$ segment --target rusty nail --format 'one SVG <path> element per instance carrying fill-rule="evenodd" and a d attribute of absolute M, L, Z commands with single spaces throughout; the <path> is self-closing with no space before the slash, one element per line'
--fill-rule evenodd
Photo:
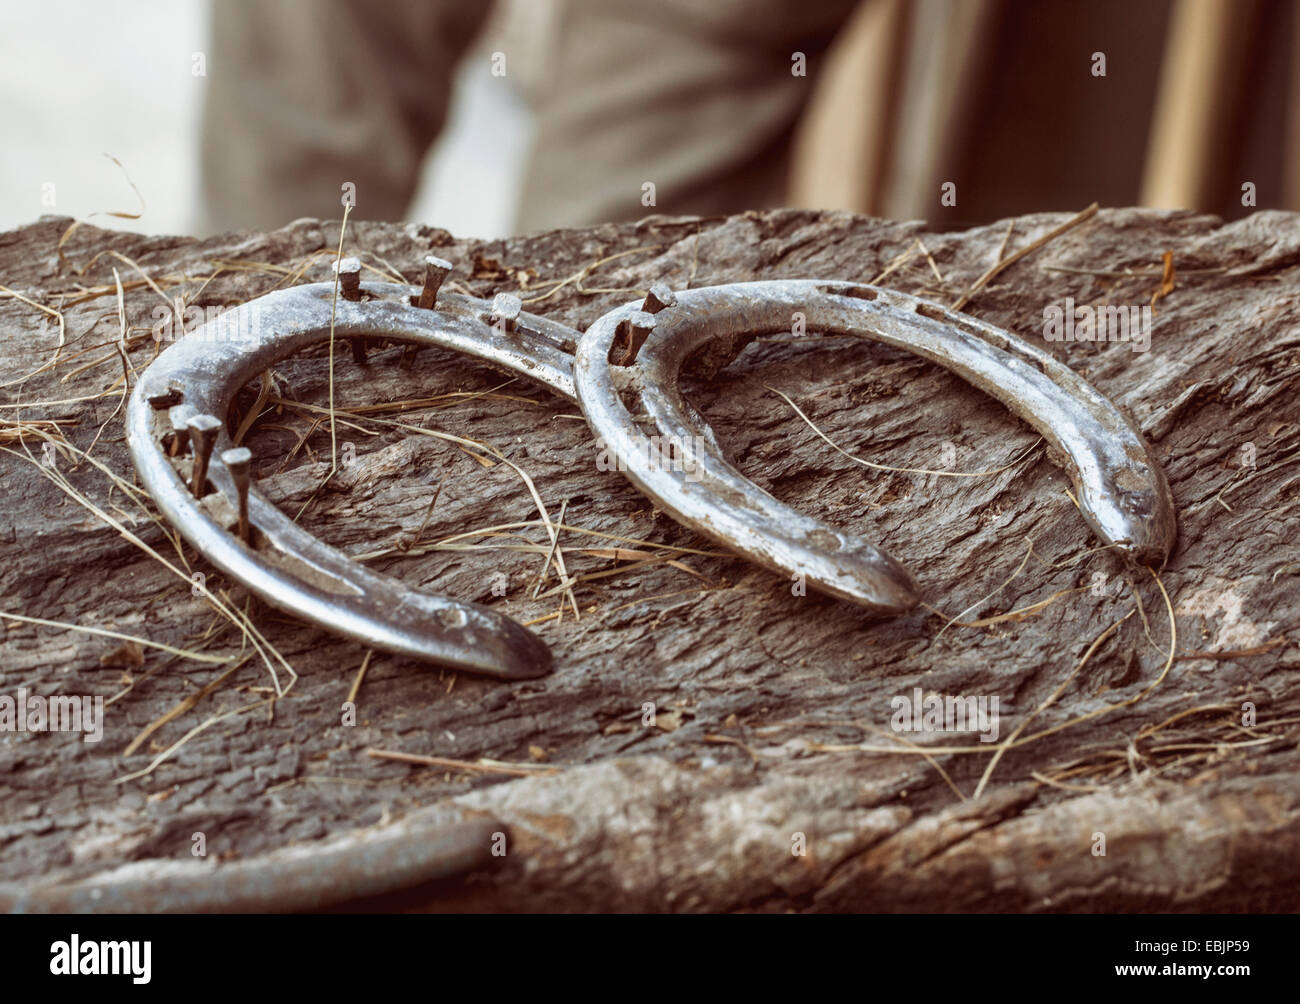
<path fill-rule="evenodd" d="M 498 293 L 494 298 L 491 305 L 490 323 L 495 326 L 499 323 L 507 333 L 514 331 L 515 325 L 522 310 L 522 301 L 518 296 L 508 293 Z"/>
<path fill-rule="evenodd" d="M 338 277 L 343 297 L 350 301 L 358 301 L 361 297 L 360 281 L 361 273 L 361 263 L 358 257 L 348 257 L 337 261 L 332 265 Z"/>
<path fill-rule="evenodd" d="M 221 460 L 233 478 L 238 492 L 238 536 L 245 544 L 249 544 L 249 534 L 248 497 L 251 475 L 251 451 L 245 447 L 235 447 L 221 453 Z"/>
<path fill-rule="evenodd" d="M 657 323 L 654 314 L 644 311 L 634 311 L 620 324 L 618 337 L 614 343 L 612 355 L 616 357 L 613 361 L 615 365 L 626 366 L 634 362 L 641 348 Z"/>
<path fill-rule="evenodd" d="M 333 268 L 339 279 L 341 294 L 348 301 L 355 302 L 361 299 L 360 279 L 361 273 L 361 263 L 358 257 L 347 257 L 333 263 Z M 353 336 L 349 341 L 354 362 L 359 365 L 365 365 L 367 360 L 366 347 L 363 338 Z"/>
<path fill-rule="evenodd" d="M 173 457 L 181 456 L 188 450 L 190 439 L 190 431 L 187 423 L 189 418 L 196 414 L 192 405 L 178 404 L 169 409 L 168 415 L 172 430 L 172 438 L 168 454 Z"/>
<path fill-rule="evenodd" d="M 425 260 L 426 266 L 424 284 L 418 300 L 418 306 L 424 309 L 433 309 L 436 304 L 437 295 L 443 282 L 454 268 L 451 263 L 435 256 L 427 256 Z"/>
<path fill-rule="evenodd" d="M 198 414 L 190 417 L 187 422 L 190 433 L 190 444 L 194 458 L 191 483 L 192 494 L 197 498 L 203 498 L 210 457 L 217 434 L 222 425 L 221 421 L 214 416 L 206 414 Z"/>
<path fill-rule="evenodd" d="M 661 282 L 651 285 L 642 308 L 645 313 L 656 314 L 665 308 L 675 306 L 677 301 L 674 293 L 667 284 Z"/>

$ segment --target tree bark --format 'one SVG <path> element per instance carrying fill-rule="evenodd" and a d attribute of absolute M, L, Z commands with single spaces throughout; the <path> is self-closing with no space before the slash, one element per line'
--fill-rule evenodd
<path fill-rule="evenodd" d="M 105 696 L 103 741 L 62 733 L 0 732 L 0 899 L 12 908 L 94 909 L 67 889 L 153 890 L 167 908 L 318 908 L 344 903 L 422 909 L 1062 911 L 1300 909 L 1300 658 L 1287 634 L 1297 626 L 1300 510 L 1300 216 L 1266 211 L 1230 225 L 1203 214 L 1108 209 L 1009 266 L 963 308 L 1041 345 L 1089 379 L 1141 425 L 1165 467 L 1179 511 L 1180 543 L 1158 579 L 1101 550 L 1067 494 L 1068 481 L 1025 425 L 961 380 L 909 354 L 845 338 L 764 339 L 685 389 L 744 473 L 783 501 L 879 542 L 915 572 L 929 608 L 883 622 L 721 553 L 596 463 L 598 448 L 574 406 L 450 353 L 381 348 L 360 368 L 339 345 L 334 394 L 340 410 L 425 397 L 424 407 L 337 423 L 338 442 L 359 461 L 329 482 L 329 424 L 301 406 L 328 402 L 328 358 L 318 349 L 276 366 L 274 400 L 248 436 L 261 488 L 306 528 L 390 575 L 533 622 L 556 655 L 553 675 L 513 686 L 452 674 L 374 652 L 358 694 L 355 726 L 340 720 L 366 650 L 247 599 L 81 453 L 132 482 L 122 429 L 123 353 L 135 379 L 159 348 L 151 331 L 169 297 L 209 309 L 245 301 L 288 282 L 327 280 L 340 223 L 304 219 L 276 232 L 187 240 L 99 230 L 51 217 L 0 236 L 0 610 L 238 660 L 243 636 L 177 576 L 72 496 L 76 493 L 241 607 L 299 676 L 282 699 L 256 655 L 234 669 L 80 631 L 0 617 L 0 692 Z M 580 329 L 659 279 L 677 288 L 773 277 L 879 281 L 947 305 L 992 265 L 1067 219 L 1050 213 L 952 234 L 842 213 L 775 211 L 718 219 L 662 218 L 483 243 L 419 225 L 349 224 L 344 247 L 378 271 L 416 279 L 424 254 L 445 256 L 473 295 L 517 290 L 529 309 Z M 498 840 L 457 878 L 405 864 L 356 883 L 263 899 L 221 876 L 281 862 L 376 861 L 407 853 L 448 820 Z M 510 469 L 379 418 L 493 443 L 531 475 L 553 518 L 566 505 L 561 544 L 570 574 L 618 570 L 612 547 L 689 549 L 575 586 L 580 619 L 555 596 L 532 598 L 544 555 L 505 545 L 547 542 L 528 491 Z M 1044 308 L 1155 303 L 1150 345 L 1044 341 Z M 922 695 L 998 698 L 998 734 L 897 732 L 897 700 Z M 996 472 L 962 479 L 864 468 L 830 447 L 771 388 L 790 396 L 826 436 L 851 454 L 887 467 Z M 475 551 L 409 547 L 514 522 Z M 370 748 L 451 759 L 473 768 L 420 766 L 367 755 Z M 1164 253 L 1172 253 L 1176 284 L 1160 296 Z M 41 432 L 65 437 L 79 452 L 45 447 Z M 178 705 L 131 753 L 131 742 Z"/>

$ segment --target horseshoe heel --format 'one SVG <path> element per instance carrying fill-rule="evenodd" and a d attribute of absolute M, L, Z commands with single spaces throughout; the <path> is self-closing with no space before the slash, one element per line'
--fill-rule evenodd
<path fill-rule="evenodd" d="M 305 285 L 274 292 L 220 315 L 161 352 L 138 383 L 127 406 L 127 440 L 140 480 L 168 521 L 215 566 L 270 604 L 327 629 L 373 647 L 460 670 L 508 680 L 536 677 L 551 671 L 551 654 L 539 638 L 506 616 L 482 606 L 412 590 L 393 578 L 373 573 L 300 528 L 247 482 L 247 451 L 232 450 L 224 419 L 239 387 L 285 357 L 328 338 L 333 307 L 335 338 L 354 338 L 354 353 L 364 335 L 448 348 L 533 379 L 572 401 L 571 356 L 576 331 L 519 310 L 519 300 L 506 296 L 491 302 L 446 293 L 437 297 L 437 310 L 414 306 L 411 286 L 356 283 L 351 292 L 358 302 L 336 297 L 333 283 Z M 249 544 L 230 528 L 241 526 L 241 481 L 245 491 Z M 195 493 L 186 481 L 201 481 Z"/>
<path fill-rule="evenodd" d="M 793 313 L 803 312 L 809 330 L 855 335 L 909 351 L 944 367 L 1000 401 L 1042 435 L 1056 451 L 1073 482 L 1081 513 L 1100 539 L 1138 563 L 1164 563 L 1177 537 L 1175 510 L 1163 471 L 1134 425 L 1093 387 L 1050 355 L 999 328 L 902 293 L 855 283 L 812 280 L 782 280 L 727 285 L 677 292 L 676 303 L 648 318 L 638 301 L 609 312 L 590 326 L 578 346 L 573 373 L 579 402 L 591 428 L 603 440 L 631 481 L 675 518 L 759 564 L 788 575 L 803 575 L 818 590 L 859 603 L 877 614 L 899 614 L 917 603 L 917 588 L 909 571 L 876 545 L 791 509 L 754 485 L 726 461 L 706 421 L 683 399 L 677 384 L 686 359 L 715 339 L 745 340 L 791 330 Z M 681 444 L 690 455 L 688 464 L 663 464 L 661 451 L 645 448 L 648 437 Z"/>

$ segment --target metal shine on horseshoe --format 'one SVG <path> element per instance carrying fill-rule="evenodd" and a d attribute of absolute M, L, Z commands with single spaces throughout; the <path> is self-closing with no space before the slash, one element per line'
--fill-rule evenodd
<path fill-rule="evenodd" d="M 681 396 L 677 382 L 686 359 L 718 338 L 738 343 L 788 329 L 792 312 L 803 311 L 809 327 L 884 342 L 937 363 L 999 400 L 1042 434 L 1059 453 L 1074 484 L 1081 512 L 1100 539 L 1138 563 L 1163 563 L 1175 542 L 1176 517 L 1165 476 L 1138 430 L 1107 399 L 1066 366 L 1005 330 L 896 291 L 834 280 L 777 280 L 673 292 L 660 283 L 646 297 L 605 313 L 584 334 L 522 310 L 518 298 L 503 293 L 491 301 L 439 292 L 451 265 L 429 257 L 424 287 L 362 282 L 356 258 L 338 263 L 343 295 L 336 300 L 333 283 L 308 284 L 270 293 L 214 319 L 162 352 L 138 382 L 126 410 L 127 440 L 142 483 L 169 522 L 211 563 L 271 605 L 361 643 L 449 668 L 510 681 L 543 675 L 551 669 L 551 654 L 539 637 L 493 609 L 412 589 L 390 577 L 371 572 L 297 526 L 250 484 L 251 454 L 231 444 L 224 419 L 240 386 L 291 354 L 330 337 L 351 339 L 354 356 L 364 360 L 364 337 L 446 347 L 534 381 L 580 406 L 594 434 L 605 442 L 632 483 L 671 516 L 761 566 L 804 577 L 817 590 L 857 603 L 876 616 L 902 613 L 918 602 L 917 584 L 904 566 L 873 543 L 789 508 L 756 486 L 726 461 L 707 423 Z M 701 444 L 689 472 L 649 460 L 642 446 L 649 435 Z"/>

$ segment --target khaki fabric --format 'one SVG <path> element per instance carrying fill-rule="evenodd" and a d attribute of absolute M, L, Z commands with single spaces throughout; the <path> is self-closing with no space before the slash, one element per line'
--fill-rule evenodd
<path fill-rule="evenodd" d="M 538 130 L 524 181 L 519 229 L 528 230 L 636 218 L 651 213 L 706 213 L 782 204 L 785 198 L 790 135 L 810 95 L 818 60 L 857 1 L 738 0 L 631 2 L 627 0 L 561 0 L 551 9 L 548 30 L 504 36 L 529 47 L 525 59 L 505 59 L 526 69 L 525 91 L 537 104 Z M 322 216 L 338 205 L 344 180 L 357 185 L 357 218 L 401 220 L 418 182 L 421 164 L 445 119 L 455 67 L 487 17 L 491 5 L 469 0 L 224 0 L 214 5 L 213 41 L 202 140 L 202 191 L 205 229 L 273 227 L 301 216 Z M 656 206 L 642 205 L 643 183 L 655 184 Z M 806 76 L 791 73 L 795 52 L 803 52 Z"/>
<path fill-rule="evenodd" d="M 272 228 L 299 217 L 342 215 L 342 184 L 356 184 L 358 217 L 400 221 L 414 193 L 424 157 L 445 121 L 454 67 L 485 20 L 489 5 L 457 0 L 386 0 L 379 4 L 355 0 L 218 0 L 214 5 L 208 92 L 202 126 L 201 173 L 204 230 Z"/>
<path fill-rule="evenodd" d="M 856 7 L 856 0 L 823 0 L 793 3 L 787 0 L 632 3 L 621 0 L 561 0 L 552 56 L 542 64 L 551 70 L 539 103 L 537 139 L 525 176 L 519 222 L 521 232 L 635 218 L 651 213 L 706 214 L 785 204 L 792 133 L 810 97 L 821 60 L 835 34 Z M 643 185 L 654 184 L 655 206 L 642 205 Z M 807 75 L 793 74 L 795 53 L 801 52 Z"/>
<path fill-rule="evenodd" d="M 1146 170 L 1149 190 L 1198 208 L 1242 216 L 1242 181 L 1258 187 L 1261 207 L 1281 204 L 1288 116 L 1300 136 L 1300 99 L 1288 113 L 1285 99 L 1291 37 L 1300 37 L 1300 17 L 1292 0 L 1238 0 L 1231 14 L 1211 0 L 1095 0 L 1075 5 L 1024 0 L 912 0 L 878 25 L 895 69 L 871 78 L 879 90 L 837 111 L 842 118 L 876 115 L 877 128 L 851 130 L 862 148 L 816 154 L 823 166 L 840 160 L 871 182 L 856 186 L 863 210 L 955 228 L 1032 211 L 1137 203 Z M 788 204 L 792 137 L 831 55 L 830 46 L 858 7 L 858 0 L 505 0 L 480 67 L 491 74 L 493 48 L 504 53 L 507 82 L 534 106 L 537 129 L 522 179 L 517 229 L 523 232 L 639 218 L 648 214 L 718 214 Z M 478 0 L 221 0 L 214 4 L 213 42 L 202 141 L 204 229 L 270 228 L 300 216 L 330 216 L 345 181 L 356 185 L 358 218 L 401 220 L 416 189 L 424 160 L 446 117 L 454 73 L 495 6 Z M 1194 184 L 1160 188 L 1153 183 L 1194 157 Z M 1199 125 L 1197 142 L 1182 142 L 1186 122 Z M 1223 70 L 1201 80 L 1205 59 Z M 1167 38 L 1173 55 L 1161 82 Z M 1213 114 L 1196 112 L 1215 94 Z"/>

